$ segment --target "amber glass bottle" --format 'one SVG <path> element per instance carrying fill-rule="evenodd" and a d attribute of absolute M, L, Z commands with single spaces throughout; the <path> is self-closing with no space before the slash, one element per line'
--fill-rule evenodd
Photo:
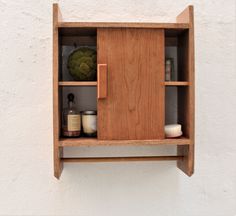
<path fill-rule="evenodd" d="M 76 109 L 75 107 L 74 94 L 70 93 L 67 97 L 68 99 L 68 106 L 63 112 L 63 120 L 62 124 L 63 124 L 62 128 L 63 132 L 63 136 L 68 137 L 76 137 L 80 136 L 81 130 L 81 119 L 80 114 Z"/>

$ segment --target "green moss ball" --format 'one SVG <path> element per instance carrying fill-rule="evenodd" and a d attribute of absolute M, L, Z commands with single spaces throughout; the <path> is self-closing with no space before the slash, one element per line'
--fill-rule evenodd
<path fill-rule="evenodd" d="M 67 65 L 69 72 L 74 79 L 80 81 L 92 81 L 96 80 L 97 72 L 97 55 L 96 50 L 93 49 L 88 47 L 83 47 L 79 48 L 69 55 Z"/>

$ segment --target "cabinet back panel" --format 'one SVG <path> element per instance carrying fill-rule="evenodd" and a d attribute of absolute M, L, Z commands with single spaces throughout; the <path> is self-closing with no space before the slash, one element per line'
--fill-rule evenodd
<path fill-rule="evenodd" d="M 115 139 L 119 140 L 134 139 L 160 139 L 164 138 L 164 120 L 165 116 L 164 105 L 165 98 L 164 79 L 164 30 L 158 29 L 133 29 L 129 28 L 117 29 L 101 29 L 97 30 L 98 64 L 107 64 L 108 70 L 108 94 L 106 98 L 98 100 L 98 139 Z"/>
<path fill-rule="evenodd" d="M 176 87 L 170 86 L 172 87 L 166 87 L 165 92 L 165 124 L 177 124 L 178 122 L 178 88 Z"/>
<path fill-rule="evenodd" d="M 184 31 L 178 38 L 178 76 L 179 74 L 178 79 L 180 81 L 189 81 L 189 35 L 188 31 Z"/>
<path fill-rule="evenodd" d="M 96 87 L 86 87 L 82 86 L 78 87 L 78 86 L 76 87 L 61 87 L 62 91 L 62 95 L 61 98 L 62 102 L 61 106 L 63 109 L 68 107 L 68 101 L 67 97 L 69 93 L 73 93 L 75 97 L 75 106 L 78 111 L 95 110 L 97 110 L 97 101 L 96 99 L 97 91 Z"/>
<path fill-rule="evenodd" d="M 190 101 L 189 93 L 190 93 L 188 88 L 179 88 L 178 91 L 178 124 L 179 122 L 182 126 L 182 129 L 185 137 L 190 137 Z"/>

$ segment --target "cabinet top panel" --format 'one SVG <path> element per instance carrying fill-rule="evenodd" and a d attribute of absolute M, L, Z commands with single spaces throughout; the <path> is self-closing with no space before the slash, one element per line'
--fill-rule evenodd
<path fill-rule="evenodd" d="M 126 22 L 58 22 L 57 27 L 62 28 L 79 28 L 77 27 L 86 28 L 152 28 L 171 29 L 188 29 L 189 27 L 189 23 L 144 23 Z"/>

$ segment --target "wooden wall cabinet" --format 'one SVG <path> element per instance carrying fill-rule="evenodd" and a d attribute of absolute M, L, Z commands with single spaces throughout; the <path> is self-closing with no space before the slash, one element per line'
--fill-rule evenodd
<path fill-rule="evenodd" d="M 189 176 L 193 175 L 194 163 L 194 41 L 193 6 L 187 7 L 177 18 L 177 23 L 116 23 L 66 22 L 62 21 L 60 12 L 57 4 L 53 4 L 53 96 L 54 140 L 54 175 L 59 179 L 65 162 L 98 162 L 133 161 L 176 160 L 179 168 Z M 98 121 L 98 138 L 62 138 L 61 133 L 61 119 L 64 99 L 69 87 L 75 91 L 86 95 L 78 103 L 86 102 L 86 108 L 95 107 L 98 113 L 97 117 Z M 115 146 L 122 145 L 170 145 L 177 146 L 177 155 L 160 156 L 110 157 L 99 157 L 67 158 L 63 157 L 63 147 L 76 146 L 97 146 L 99 145 Z M 65 74 L 65 64 L 63 57 L 73 44 L 97 47 L 97 82 L 82 82 L 70 80 Z M 172 118 L 171 123 L 181 123 L 183 128 L 183 137 L 170 139 L 165 138 L 164 125 L 170 121 L 168 115 L 172 116 L 171 99 L 175 100 L 175 117 Z M 165 82 L 165 58 L 171 46 L 175 53 L 176 74 L 175 81 Z M 86 88 L 90 89 L 92 96 L 86 93 Z"/>

